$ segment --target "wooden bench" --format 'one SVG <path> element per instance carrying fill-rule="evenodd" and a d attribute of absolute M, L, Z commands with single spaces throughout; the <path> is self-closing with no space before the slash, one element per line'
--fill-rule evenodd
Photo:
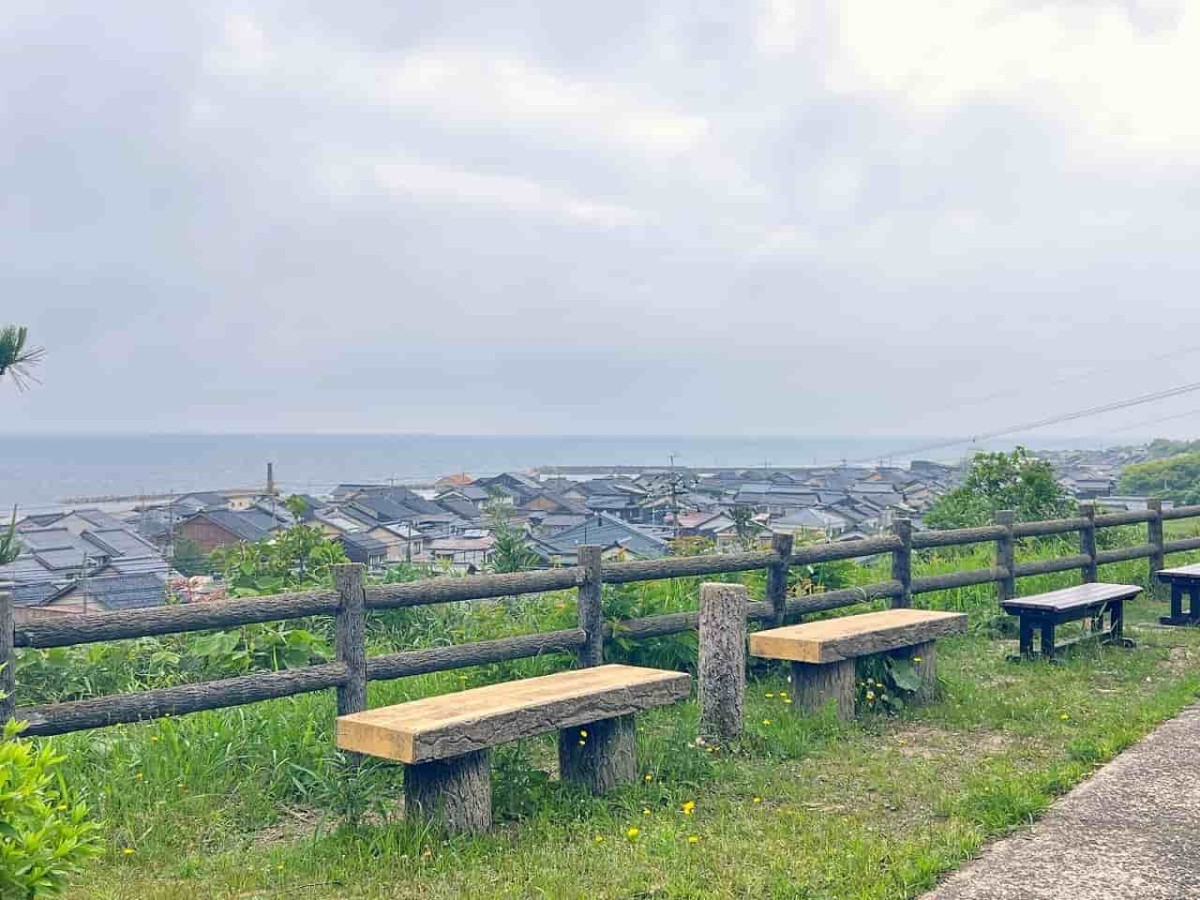
<path fill-rule="evenodd" d="M 1143 590 L 1140 586 L 1095 582 L 1031 596 L 1007 600 L 1002 605 L 1006 612 L 1019 617 L 1019 658 L 1033 657 L 1033 633 L 1035 628 L 1040 631 L 1040 656 L 1049 659 L 1082 640 L 1095 640 L 1101 643 L 1114 643 L 1131 647 L 1134 643 L 1123 637 L 1123 603 L 1134 598 Z M 1056 644 L 1056 625 L 1085 619 L 1092 619 L 1090 633 L 1081 638 Z M 1103 616 L 1107 610 L 1109 617 L 1109 627 L 1103 628 Z"/>
<path fill-rule="evenodd" d="M 1160 623 L 1166 625 L 1180 625 L 1193 626 L 1200 625 L 1200 564 L 1162 569 L 1157 574 L 1158 579 L 1170 586 L 1171 615 L 1160 617 Z M 1189 608 L 1186 615 L 1183 610 L 1183 596 L 1185 592 L 1189 595 Z"/>
<path fill-rule="evenodd" d="M 558 730 L 560 776 L 598 793 L 637 778 L 634 713 L 684 700 L 690 693 L 690 676 L 685 673 L 621 665 L 606 665 L 482 687 L 342 716 L 337 719 L 337 744 L 341 749 L 405 763 L 405 813 L 443 821 L 449 832 L 485 832 L 491 825 L 490 747 Z"/>
<path fill-rule="evenodd" d="M 968 620 L 966 614 L 912 609 L 893 609 L 884 611 L 817 621 L 761 631 L 750 635 L 750 652 L 753 656 L 791 661 L 791 691 L 794 704 L 806 712 L 817 712 L 832 700 L 839 719 L 848 720 L 854 716 L 855 690 L 855 658 L 882 653 L 893 653 L 911 658 L 922 681 L 921 699 L 930 699 L 936 688 L 936 637 L 965 632 Z"/>

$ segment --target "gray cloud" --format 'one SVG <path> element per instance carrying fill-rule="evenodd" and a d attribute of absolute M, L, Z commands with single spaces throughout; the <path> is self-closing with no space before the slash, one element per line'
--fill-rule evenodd
<path fill-rule="evenodd" d="M 1174 88 L 1164 76 L 1200 46 L 1195 16 L 1167 6 L 1012 4 L 1007 16 L 961 15 L 933 27 L 915 2 L 883 53 L 855 17 L 858 3 L 695 8 L 690 4 L 389 4 L 362 3 L 213 2 L 194 14 L 172 5 L 29 4 L 0 13 L 1 144 L 0 319 L 26 321 L 50 353 L 36 392 L 0 392 L 0 430 L 395 430 L 463 432 L 628 432 L 965 433 L 1188 381 L 1186 357 L 1083 376 L 1106 360 L 1186 347 L 1200 317 L 1195 298 L 1200 117 L 1190 105 L 1166 109 Z M 1086 38 L 1064 39 L 1079 24 L 1147 96 L 1141 108 L 1098 66 Z M 1148 417 L 1145 408 L 1095 422 L 1095 431 Z M 923 46 L 925 32 L 941 28 L 946 51 Z M 1019 389 L 1024 396 L 956 403 Z"/>

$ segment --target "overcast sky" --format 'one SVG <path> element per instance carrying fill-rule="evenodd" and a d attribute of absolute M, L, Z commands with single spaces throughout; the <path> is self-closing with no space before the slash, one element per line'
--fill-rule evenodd
<path fill-rule="evenodd" d="M 0 384 L 0 431 L 161 430 L 500 433 L 968 434 L 1200 380 L 1200 271 L 1200 12 L 1182 2 L 986 2 L 982 0 L 532 3 L 258 2 L 6 2 L 0 8 L 0 318 L 25 323 L 48 352 L 40 385 L 22 396 Z M 1200 408 L 1200 393 L 1067 426 L 1069 434 L 1098 433 Z M 1140 428 L 1144 432 L 1191 433 L 1200 414 Z"/>

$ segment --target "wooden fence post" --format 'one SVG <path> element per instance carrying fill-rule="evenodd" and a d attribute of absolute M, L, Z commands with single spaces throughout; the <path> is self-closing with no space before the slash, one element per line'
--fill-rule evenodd
<path fill-rule="evenodd" d="M 1015 546 L 1013 528 L 1015 520 L 1015 513 L 1011 510 L 997 510 L 994 516 L 994 523 L 1005 528 L 1005 534 L 995 541 L 995 567 L 1006 569 L 1009 575 L 997 582 L 998 599 L 1001 604 L 1014 598 L 1016 593 L 1014 572 L 1015 566 Z"/>
<path fill-rule="evenodd" d="M 1096 528 L 1094 521 L 1096 514 L 1096 508 L 1094 503 L 1080 504 L 1080 514 L 1089 521 L 1080 531 L 1080 553 L 1090 558 L 1081 569 L 1081 578 L 1084 583 L 1094 583 L 1098 579 Z"/>
<path fill-rule="evenodd" d="M 901 583 L 901 593 L 893 599 L 892 608 L 906 608 L 911 606 L 912 600 L 912 520 L 905 518 L 900 518 L 893 524 L 893 532 L 901 540 L 901 547 L 893 551 L 892 562 L 892 579 Z"/>
<path fill-rule="evenodd" d="M 746 673 L 747 614 L 748 594 L 743 585 L 724 583 L 703 583 L 700 591 L 698 688 L 701 711 L 699 735 L 702 739 L 727 741 L 739 737 L 743 731 Z"/>
<path fill-rule="evenodd" d="M 342 564 L 334 567 L 334 581 L 340 598 L 335 624 L 336 659 L 347 667 L 346 679 L 337 689 L 337 712 L 339 716 L 367 709 L 367 673 L 366 656 L 364 567 L 360 564 Z"/>
<path fill-rule="evenodd" d="M 1148 591 L 1150 596 L 1161 599 L 1164 593 L 1163 586 L 1157 579 L 1157 573 L 1165 567 L 1164 540 L 1164 528 L 1162 514 L 1162 500 L 1155 498 L 1147 501 L 1147 508 L 1154 515 L 1147 523 L 1147 541 L 1153 548 L 1153 554 L 1149 558 Z"/>
<path fill-rule="evenodd" d="M 0 583 L 0 667 L 0 713 L 0 727 L 15 715 L 15 701 L 14 692 L 15 688 L 14 625 L 11 586 L 7 583 Z"/>
<path fill-rule="evenodd" d="M 780 557 L 780 561 L 771 565 L 767 570 L 766 599 L 772 606 L 775 627 L 782 625 L 785 619 L 788 589 L 790 562 L 794 539 L 792 534 L 774 534 L 772 541 L 772 550 Z"/>
<path fill-rule="evenodd" d="M 579 626 L 586 632 L 586 641 L 579 649 L 577 658 L 579 666 L 584 667 L 603 665 L 603 631 L 601 546 L 579 545 L 578 550 L 578 562 L 585 570 L 584 578 L 578 589 L 578 614 Z"/>

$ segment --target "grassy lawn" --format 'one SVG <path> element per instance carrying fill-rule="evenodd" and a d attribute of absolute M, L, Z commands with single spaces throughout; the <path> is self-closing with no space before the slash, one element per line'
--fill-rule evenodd
<path fill-rule="evenodd" d="M 1137 650 L 1090 648 L 1061 665 L 1006 662 L 1014 643 L 990 636 L 980 616 L 970 635 L 940 642 L 941 700 L 892 718 L 867 715 L 850 725 L 796 715 L 784 701 L 783 670 L 765 667 L 752 678 L 747 705 L 747 737 L 737 746 L 710 752 L 694 747 L 696 709 L 693 703 L 641 717 L 640 748 L 644 779 L 602 800 L 584 796 L 550 778 L 554 749 L 549 739 L 502 748 L 494 757 L 497 828 L 487 837 L 446 839 L 399 820 L 393 812 L 400 785 L 397 768 L 372 765 L 348 781 L 330 749 L 331 697 L 316 696 L 60 738 L 55 745 L 70 755 L 65 772 L 104 820 L 109 849 L 70 891 L 72 897 L 114 898 L 285 897 L 699 897 L 880 898 L 916 896 L 978 851 L 985 841 L 1028 822 L 1060 794 L 1196 698 L 1200 685 L 1200 632 L 1157 626 L 1164 604 L 1142 599 L 1126 613 Z M 371 705 L 454 689 L 498 676 L 496 668 L 372 685 Z M 1053 585 L 1023 584 L 1024 593 Z"/>

